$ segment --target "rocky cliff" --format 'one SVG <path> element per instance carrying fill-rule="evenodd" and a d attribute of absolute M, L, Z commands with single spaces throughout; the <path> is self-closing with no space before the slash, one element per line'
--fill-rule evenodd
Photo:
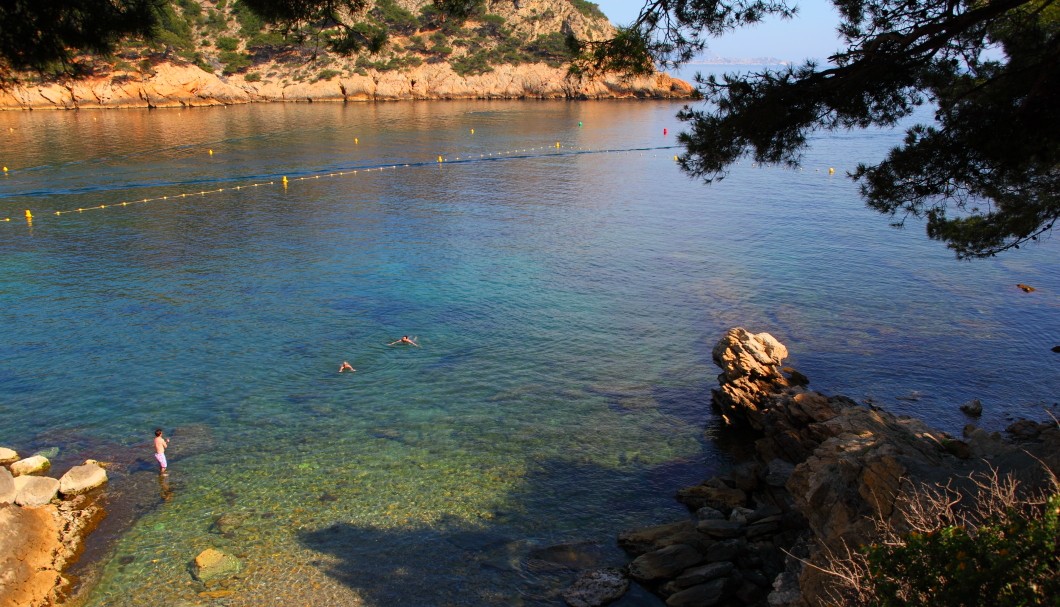
<path fill-rule="evenodd" d="M 276 25 L 265 24 L 234 0 L 185 0 L 169 6 L 163 32 L 156 40 L 127 42 L 114 57 L 81 56 L 77 63 L 78 77 L 64 75 L 0 74 L 0 109 L 56 109 L 202 106 L 271 101 L 369 101 L 434 99 L 516 99 L 690 98 L 695 92 L 689 84 L 661 73 L 633 78 L 618 74 L 574 75 L 567 73 L 572 55 L 567 39 L 589 42 L 610 38 L 615 29 L 594 4 L 581 0 L 527 0 L 486 3 L 479 12 L 459 22 L 440 17 L 425 0 L 378 0 L 362 14 L 346 16 L 348 23 L 380 34 L 379 45 L 337 50 L 336 30 L 316 30 L 312 43 L 303 35 L 295 36 Z"/>

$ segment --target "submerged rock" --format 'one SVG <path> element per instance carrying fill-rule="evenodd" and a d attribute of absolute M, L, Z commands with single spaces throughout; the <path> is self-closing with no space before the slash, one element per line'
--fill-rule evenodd
<path fill-rule="evenodd" d="M 242 568 L 242 562 L 236 557 L 212 548 L 208 548 L 195 557 L 191 569 L 192 575 L 199 581 L 206 582 L 233 575 L 240 572 Z"/>
<path fill-rule="evenodd" d="M 629 580 L 617 569 L 608 568 L 583 572 L 567 590 L 563 592 L 563 599 L 572 607 L 599 607 L 612 602 L 623 596 L 629 588 Z"/>

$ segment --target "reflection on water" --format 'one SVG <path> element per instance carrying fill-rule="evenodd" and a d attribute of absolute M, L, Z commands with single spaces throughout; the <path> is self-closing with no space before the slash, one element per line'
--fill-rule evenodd
<path fill-rule="evenodd" d="M 986 407 L 981 423 L 991 428 L 1053 405 L 1059 387 L 1048 327 L 1056 326 L 1060 286 L 1054 241 L 989 262 L 959 263 L 915 229 L 896 231 L 863 207 L 844 172 L 853 160 L 880 157 L 900 133 L 843 134 L 816 141 L 801 172 L 738 165 L 726 180 L 706 188 L 679 173 L 666 148 L 677 129 L 674 103 L 454 102 L 446 103 L 269 105 L 185 110 L 0 114 L 8 176 L 0 180 L 0 218 L 35 210 L 32 231 L 20 220 L 0 224 L 0 442 L 28 450 L 57 447 L 56 469 L 89 455 L 112 462 L 113 517 L 99 535 L 125 532 L 116 543 L 88 550 L 103 568 L 90 605 L 195 604 L 206 590 L 223 593 L 225 604 L 426 605 L 555 604 L 574 567 L 621 561 L 611 539 L 622 529 L 669 519 L 682 512 L 672 492 L 725 464 L 708 404 L 715 374 L 710 347 L 734 324 L 777 335 L 815 388 L 867 399 L 958 433 L 965 420 L 956 405 L 980 397 Z M 246 564 L 240 575 L 205 588 L 188 575 L 188 561 L 208 546 L 230 552 Z M 161 425 L 173 436 L 169 478 L 158 478 L 144 434 Z M 386 346 L 405 334 L 418 336 L 421 348 Z M 289 187 L 240 187 L 287 175 Z M 113 202 L 163 196 L 166 200 L 114 208 Z M 296 178 L 349 170 L 358 174 L 300 181 Z M 103 204 L 107 209 L 57 216 L 53 213 Z M 182 199 L 180 193 L 219 188 L 225 192 Z M 1030 295 L 1014 288 L 1021 281 L 1039 289 Z M 364 167 L 413 165 L 368 173 Z M 346 359 L 357 373 L 335 372 Z M 435 162 L 480 155 L 474 162 Z"/>

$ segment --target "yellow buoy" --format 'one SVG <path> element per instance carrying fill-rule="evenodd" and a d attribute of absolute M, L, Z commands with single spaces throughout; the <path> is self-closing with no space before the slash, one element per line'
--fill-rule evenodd
<path fill-rule="evenodd" d="M 215 152 L 211 149 L 210 150 L 209 148 L 208 153 L 211 157 L 214 153 Z"/>
<path fill-rule="evenodd" d="M 556 142 L 555 146 L 556 148 L 560 148 L 561 146 L 560 142 Z"/>
<path fill-rule="evenodd" d="M 470 130 L 470 134 L 474 134 L 475 131 L 472 127 Z"/>
<path fill-rule="evenodd" d="M 828 170 L 828 174 L 831 175 L 835 173 L 835 169 L 831 167 Z"/>
<path fill-rule="evenodd" d="M 437 162 L 441 163 L 443 162 L 443 158 L 440 154 L 437 158 Z"/>
<path fill-rule="evenodd" d="M 288 183 L 288 179 L 287 176 L 283 176 L 282 178 L 282 182 L 283 184 L 287 184 Z"/>
<path fill-rule="evenodd" d="M 32 221 L 33 216 L 32 215 L 31 211 L 27 209 L 25 212 L 25 216 L 28 221 Z"/>
<path fill-rule="evenodd" d="M 9 171 L 8 167 L 4 166 L 3 165 L 2 170 L 5 174 L 6 173 Z"/>
<path fill-rule="evenodd" d="M 678 161 L 678 156 L 676 155 L 673 156 L 674 161 Z"/>
<path fill-rule="evenodd" d="M 359 144 L 359 138 L 356 138 L 355 136 L 355 145 L 358 144 Z"/>

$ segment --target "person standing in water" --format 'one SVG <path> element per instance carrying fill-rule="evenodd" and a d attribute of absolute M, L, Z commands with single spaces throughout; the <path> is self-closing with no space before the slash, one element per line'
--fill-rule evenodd
<path fill-rule="evenodd" d="M 160 474 L 167 474 L 167 461 L 165 451 L 168 446 L 169 441 L 162 436 L 163 430 L 160 428 L 155 430 L 154 446 L 155 450 L 155 457 L 160 465 Z"/>

